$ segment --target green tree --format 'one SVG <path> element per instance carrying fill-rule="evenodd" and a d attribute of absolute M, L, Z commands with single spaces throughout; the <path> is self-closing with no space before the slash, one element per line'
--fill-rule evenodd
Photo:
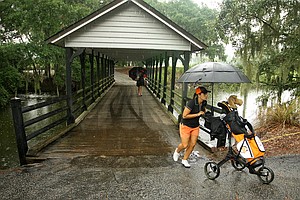
<path fill-rule="evenodd" d="M 208 8 L 207 6 L 200 6 L 191 0 L 173 0 L 166 2 L 159 2 L 156 0 L 144 0 L 147 2 L 153 7 L 166 16 L 181 27 L 192 34 L 206 44 L 208 47 L 205 51 L 201 52 L 203 55 L 208 57 L 210 61 L 219 60 L 226 60 L 225 49 L 223 43 L 220 38 L 216 30 L 216 24 L 219 12 L 217 10 Z"/>
<path fill-rule="evenodd" d="M 222 9 L 219 16 L 218 25 L 218 31 L 220 35 L 224 40 L 233 42 L 236 46 L 238 54 L 241 59 L 241 63 L 248 76 L 256 80 L 256 82 L 267 86 L 271 91 L 276 91 L 279 103 L 281 100 L 281 95 L 284 90 L 295 90 L 299 84 L 299 76 L 300 72 L 299 61 L 300 57 L 299 52 L 299 45 L 300 31 L 299 26 L 300 14 L 300 2 L 296 0 L 285 1 L 281 0 L 277 1 L 267 0 L 225 0 L 222 5 Z"/>
<path fill-rule="evenodd" d="M 22 44 L 14 45 L 10 44 L 6 44 L 4 45 L 0 45 L 0 86 L 1 84 L 0 93 L 0 106 L 1 106 L 5 105 L 8 101 L 12 94 L 16 94 L 19 87 L 23 85 L 22 76 L 20 68 L 21 65 L 26 63 L 27 62 L 23 54 L 22 55 L 22 51 L 24 47 Z"/>
<path fill-rule="evenodd" d="M 0 16 L 1 26 L 0 33 L 1 57 L 6 64 L 0 67 L 3 71 L 3 66 L 15 67 L 19 72 L 23 74 L 23 77 L 26 82 L 25 87 L 28 88 L 29 83 L 33 80 L 36 93 L 40 93 L 41 91 L 40 85 L 44 78 L 48 78 L 52 79 L 50 71 L 55 70 L 59 71 L 53 80 L 54 80 L 58 87 L 62 87 L 63 81 L 59 76 L 65 67 L 65 57 L 63 49 L 49 45 L 44 42 L 46 38 L 59 31 L 65 27 L 73 23 L 102 6 L 111 1 L 100 1 L 103 3 L 99 3 L 99 0 L 63 0 L 21 0 L 17 1 L 13 0 L 5 0 L 0 3 Z M 21 62 L 11 63 L 12 59 L 9 59 L 4 52 L 10 52 L 9 56 L 15 60 Z"/>

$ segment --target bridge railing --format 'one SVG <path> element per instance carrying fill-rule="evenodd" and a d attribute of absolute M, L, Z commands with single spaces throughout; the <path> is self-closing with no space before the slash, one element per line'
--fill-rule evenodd
<path fill-rule="evenodd" d="M 67 96 L 63 96 L 50 98 L 43 102 L 27 106 L 22 106 L 21 98 L 15 98 L 11 99 L 11 106 L 18 150 L 20 163 L 22 165 L 27 164 L 26 155 L 34 154 L 47 145 L 63 135 L 64 134 L 79 123 L 76 120 L 83 117 L 80 116 L 94 104 L 97 98 L 101 97 L 114 83 L 114 76 L 112 75 L 105 78 L 99 83 L 95 83 L 93 86 L 89 86 L 73 93 L 72 97 L 73 103 L 70 108 L 67 106 Z M 67 125 L 68 113 L 68 109 L 71 109 L 76 122 L 74 123 Z"/>
<path fill-rule="evenodd" d="M 148 84 L 147 86 L 150 91 L 164 106 L 171 115 L 173 121 L 178 122 L 178 121 L 180 117 L 181 109 L 181 104 L 182 95 L 174 90 L 170 90 L 172 89 L 168 86 L 165 86 L 150 78 L 148 80 Z"/>

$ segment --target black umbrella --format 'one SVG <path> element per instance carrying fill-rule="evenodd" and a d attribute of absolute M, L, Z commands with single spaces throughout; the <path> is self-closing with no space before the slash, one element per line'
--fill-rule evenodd
<path fill-rule="evenodd" d="M 147 74 L 147 70 L 145 68 L 141 67 L 133 67 L 133 68 L 129 70 L 129 77 L 133 79 L 133 80 L 137 80 L 138 76 L 145 76 L 143 75 Z"/>
<path fill-rule="evenodd" d="M 177 82 L 188 83 L 199 83 L 197 82 L 206 83 L 249 83 L 251 82 L 246 75 L 244 75 L 242 71 L 239 69 L 231 65 L 226 63 L 216 62 L 207 62 L 195 66 L 188 70 L 181 76 Z"/>
<path fill-rule="evenodd" d="M 179 79 L 177 82 L 186 83 L 195 83 L 193 84 L 202 83 L 211 83 L 212 85 L 212 106 L 213 104 L 213 84 L 216 83 L 249 83 L 251 82 L 247 76 L 239 69 L 229 64 L 220 62 L 207 62 L 195 66 L 186 71 Z"/>

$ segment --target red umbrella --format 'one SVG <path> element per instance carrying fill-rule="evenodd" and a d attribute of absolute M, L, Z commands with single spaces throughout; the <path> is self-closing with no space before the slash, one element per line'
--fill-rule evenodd
<path fill-rule="evenodd" d="M 133 68 L 129 70 L 129 77 L 133 79 L 133 80 L 137 80 L 140 76 L 146 76 L 147 74 L 147 70 L 145 68 L 141 67 L 133 67 Z"/>

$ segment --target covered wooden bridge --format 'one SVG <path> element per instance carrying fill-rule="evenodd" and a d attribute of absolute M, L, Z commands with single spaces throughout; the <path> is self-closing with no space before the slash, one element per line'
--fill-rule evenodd
<path fill-rule="evenodd" d="M 24 123 L 24 113 L 50 105 L 45 103 L 26 108 L 22 108 L 18 99 L 12 100 L 12 106 L 15 117 L 15 124 L 21 165 L 26 163 L 26 157 L 32 152 L 36 152 L 66 132 L 71 130 L 85 118 L 91 118 L 99 114 L 96 119 L 89 122 L 98 124 L 97 126 L 105 129 L 104 134 L 109 134 L 114 129 L 123 131 L 122 123 L 131 123 L 136 120 L 141 120 L 141 126 L 129 129 L 130 134 L 124 137 L 134 139 L 136 135 L 144 133 L 148 136 L 143 139 L 147 144 L 147 138 L 154 137 L 158 140 L 164 135 L 147 134 L 143 120 L 148 117 L 144 115 L 143 106 L 156 106 L 151 103 L 147 105 L 145 98 L 132 100 L 129 96 L 135 96 L 135 84 L 127 86 L 115 84 L 115 64 L 121 61 L 142 61 L 147 68 L 149 83 L 147 87 L 150 93 L 154 96 L 153 100 L 160 102 L 162 108 L 167 110 L 172 118 L 175 117 L 175 123 L 179 118 L 187 96 L 187 85 L 183 85 L 179 92 L 175 92 L 176 72 L 177 60 L 181 61 L 185 71 L 189 68 L 190 53 L 204 50 L 206 45 L 153 8 L 142 0 L 116 0 L 47 39 L 48 43 L 66 49 L 66 96 L 59 97 L 59 101 L 65 101 L 61 109 L 53 111 L 28 121 Z M 38 146 L 37 150 L 28 146 L 29 141 L 65 121 L 67 125 L 66 131 Z M 26 129 L 34 124 L 59 112 L 66 113 L 60 120 L 29 134 Z M 81 65 L 81 89 L 77 91 L 72 91 L 72 65 L 78 57 Z M 110 113 L 99 113 L 93 109 L 94 114 L 86 116 L 89 111 L 96 106 L 107 105 L 101 100 L 106 93 L 114 93 L 114 97 L 110 98 Z M 136 116 L 135 120 L 130 117 L 121 123 L 117 123 L 120 117 L 118 112 L 125 109 L 131 109 L 131 115 Z M 101 136 L 92 135 L 82 137 L 92 141 Z M 87 131 L 93 124 L 86 124 L 80 127 Z M 156 126 L 160 127 L 159 123 L 165 121 L 155 119 Z M 89 70 L 90 78 L 86 78 L 87 70 Z M 166 73 L 171 66 L 171 74 Z M 156 113 L 147 113 L 147 115 L 156 115 Z M 159 129 L 153 132 L 160 133 Z M 121 146 L 123 141 L 118 141 Z M 57 102 L 52 100 L 50 104 Z M 112 139 L 112 143 L 116 141 Z"/>

